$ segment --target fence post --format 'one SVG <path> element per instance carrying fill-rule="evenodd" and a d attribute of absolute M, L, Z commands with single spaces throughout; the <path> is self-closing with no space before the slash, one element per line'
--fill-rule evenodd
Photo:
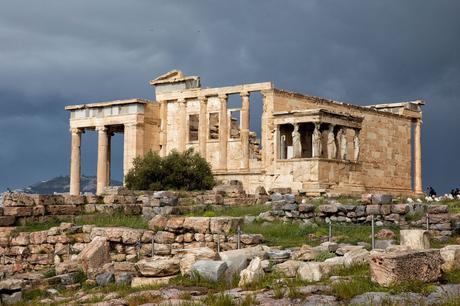
<path fill-rule="evenodd" d="M 237 249 L 240 249 L 240 237 L 241 239 L 240 235 L 241 235 L 240 227 L 238 224 L 237 233 Z"/>
<path fill-rule="evenodd" d="M 426 229 L 428 232 L 429 228 L 429 213 L 426 213 Z"/>
<path fill-rule="evenodd" d="M 217 234 L 217 252 L 220 253 L 220 236 L 221 235 Z"/>
<path fill-rule="evenodd" d="M 371 237 L 372 249 L 376 248 L 375 247 L 375 228 L 374 215 L 371 215 Z"/>
<path fill-rule="evenodd" d="M 154 247 L 154 237 L 152 237 L 152 243 L 151 241 L 152 245 L 152 249 L 151 256 L 153 258 L 155 254 Z"/>
<path fill-rule="evenodd" d="M 328 240 L 330 243 L 332 240 L 332 224 L 333 223 L 329 222 L 328 227 L 329 227 Z"/>

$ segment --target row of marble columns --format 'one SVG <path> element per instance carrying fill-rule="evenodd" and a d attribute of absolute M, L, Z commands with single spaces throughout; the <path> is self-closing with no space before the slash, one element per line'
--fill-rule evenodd
<path fill-rule="evenodd" d="M 346 127 L 340 127 L 336 133 L 334 133 L 335 124 L 329 124 L 329 127 L 327 131 L 327 135 L 326 150 L 327 158 L 332 159 L 349 160 L 348 151 L 348 141 L 346 135 Z M 312 158 L 318 158 L 322 156 L 323 146 L 322 134 L 320 130 L 320 123 L 316 123 L 312 135 L 311 145 L 312 147 Z M 301 135 L 299 131 L 299 123 L 293 123 L 294 129 L 292 133 L 293 154 L 292 158 L 302 158 L 302 146 Z M 360 146 L 359 129 L 354 129 L 353 144 L 354 149 L 353 152 L 353 160 L 358 162 L 360 150 Z M 281 151 L 283 151 L 285 144 L 281 143 Z"/>
<path fill-rule="evenodd" d="M 228 94 L 219 94 L 218 98 L 220 102 L 219 121 L 219 157 L 218 170 L 227 170 L 227 156 L 229 132 L 229 128 L 230 122 L 228 112 Z M 240 138 L 242 146 L 242 152 L 241 169 L 245 170 L 249 170 L 249 138 L 250 116 L 250 107 L 249 92 L 241 92 L 240 95 L 242 99 L 241 116 L 241 123 Z M 209 114 L 207 107 L 208 97 L 202 96 L 198 98 L 200 105 L 199 115 L 198 142 L 199 152 L 203 157 L 207 157 L 207 144 L 209 135 L 208 118 Z M 186 99 L 178 99 L 180 116 L 179 133 L 180 137 L 178 147 L 179 151 L 185 151 L 187 146 L 188 132 Z M 162 156 L 168 154 L 167 143 L 167 126 L 168 118 L 167 101 L 161 102 L 162 107 L 161 111 L 162 123 Z"/>
<path fill-rule="evenodd" d="M 96 194 L 102 194 L 105 188 L 110 185 L 111 151 L 111 139 L 113 132 L 106 126 L 94 127 L 98 134 L 97 174 L 97 183 Z M 142 153 L 143 144 L 142 142 L 143 136 L 142 127 L 138 124 L 124 124 L 124 161 L 123 170 L 125 176 L 128 170 L 132 167 L 132 163 L 134 158 Z M 71 136 L 71 155 L 70 178 L 70 195 L 76 195 L 80 194 L 81 161 L 81 143 L 83 128 L 70 128 Z"/>

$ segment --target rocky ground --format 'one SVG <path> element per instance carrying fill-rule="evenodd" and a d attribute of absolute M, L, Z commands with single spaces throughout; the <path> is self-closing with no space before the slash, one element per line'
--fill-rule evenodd
<path fill-rule="evenodd" d="M 365 211 L 376 208 L 375 203 L 339 203 L 342 199 L 320 201 L 318 205 L 299 203 L 290 195 L 280 197 L 277 193 L 270 200 L 270 209 L 248 208 L 244 207 L 215 212 L 203 211 L 201 216 L 156 216 L 138 228 L 122 226 L 61 223 L 50 228 L 24 227 L 2 227 L 0 233 L 0 298 L 3 304 L 22 305 L 460 305 L 460 245 L 455 243 L 458 238 L 455 218 L 433 224 L 449 224 L 449 237 L 441 242 L 431 235 L 437 232 L 418 229 L 385 228 L 385 216 L 400 212 L 402 218 L 407 212 L 393 203 L 384 214 L 384 203 L 377 207 L 382 217 L 382 226 L 376 228 L 376 247 L 372 250 L 368 223 L 334 230 L 330 238 L 326 227 L 316 222 L 316 217 L 310 217 L 304 207 L 316 206 L 322 218 L 361 218 L 355 214 L 360 205 L 367 205 Z M 433 214 L 456 214 L 459 208 L 454 200 L 429 206 L 425 209 Z M 245 211 L 257 215 L 241 217 Z M 232 217 L 218 216 L 226 213 L 239 216 Z M 133 217 L 130 221 L 134 226 L 137 219 Z M 248 232 L 240 234 L 240 227 Z M 297 220 L 293 211 L 299 211 Z"/>

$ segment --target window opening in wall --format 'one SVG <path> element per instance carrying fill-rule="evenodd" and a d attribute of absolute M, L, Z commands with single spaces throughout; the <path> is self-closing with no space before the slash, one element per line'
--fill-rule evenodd
<path fill-rule="evenodd" d="M 210 113 L 209 116 L 209 139 L 213 140 L 218 139 L 219 139 L 219 113 Z"/>
<path fill-rule="evenodd" d="M 241 119 L 240 114 L 241 116 L 240 110 L 231 110 L 230 113 L 230 138 L 233 139 L 239 139 L 240 137 L 240 121 Z"/>
<path fill-rule="evenodd" d="M 312 135 L 315 127 L 314 123 L 300 123 L 299 125 L 299 129 L 301 145 L 301 158 L 311 158 L 312 156 Z"/>
<path fill-rule="evenodd" d="M 199 121 L 199 115 L 197 114 L 190 114 L 188 120 L 188 136 L 189 142 L 196 141 L 198 141 L 198 137 Z"/>
<path fill-rule="evenodd" d="M 294 130 L 294 128 L 292 124 L 283 124 L 279 126 L 279 159 L 291 159 L 293 156 L 293 149 L 292 134 Z"/>

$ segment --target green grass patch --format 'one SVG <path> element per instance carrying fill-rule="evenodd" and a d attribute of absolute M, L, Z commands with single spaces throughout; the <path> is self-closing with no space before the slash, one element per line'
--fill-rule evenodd
<path fill-rule="evenodd" d="M 314 261 L 322 262 L 329 258 L 331 258 L 336 257 L 335 253 L 327 252 L 329 251 L 323 251 L 325 252 L 321 252 L 315 256 Z"/>
<path fill-rule="evenodd" d="M 405 220 L 409 222 L 414 221 L 418 221 L 422 219 L 425 215 L 425 213 L 424 213 L 420 211 L 416 212 L 411 212 L 405 215 Z"/>
<path fill-rule="evenodd" d="M 59 226 L 61 222 L 61 221 L 56 218 L 51 218 L 44 222 L 27 222 L 22 226 L 21 226 L 16 230 L 19 232 L 34 232 L 48 230 L 53 227 Z"/>
<path fill-rule="evenodd" d="M 254 204 L 256 205 L 240 206 L 227 206 L 222 209 L 208 209 L 203 211 L 197 212 L 192 212 L 186 215 L 189 216 L 201 216 L 206 217 L 225 216 L 236 217 L 253 216 L 257 216 L 261 213 L 271 210 L 271 206 L 260 204 Z"/>
<path fill-rule="evenodd" d="M 126 227 L 142 229 L 148 229 L 148 221 L 142 218 L 142 216 L 130 215 L 125 215 L 120 213 L 116 214 L 105 214 L 99 213 L 97 214 L 80 215 L 75 217 L 75 224 L 78 225 L 94 224 L 95 226 L 102 227 Z"/>
<path fill-rule="evenodd" d="M 189 276 L 185 276 L 179 275 L 169 280 L 169 284 L 180 286 L 189 287 L 201 287 L 209 289 L 209 292 L 216 292 L 228 290 L 237 287 L 239 280 L 239 275 L 235 274 L 233 278 L 229 281 L 223 279 L 216 282 L 210 281 L 202 277 L 198 273 L 193 273 Z"/>
<path fill-rule="evenodd" d="M 455 269 L 455 270 L 448 272 L 443 273 L 442 280 L 442 282 L 447 283 L 456 284 L 460 284 L 460 269 Z"/>
<path fill-rule="evenodd" d="M 255 222 L 250 224 L 246 224 L 242 227 L 243 233 L 256 234 L 262 234 L 268 245 L 273 245 L 285 247 L 293 247 L 300 246 L 304 244 L 308 244 L 314 246 L 321 243 L 321 237 L 323 240 L 328 236 L 329 228 L 327 224 L 321 224 L 317 226 L 309 226 L 296 222 L 291 222 L 275 221 L 273 222 Z M 332 226 L 332 233 L 333 241 L 340 243 L 346 243 L 355 244 L 359 242 L 364 242 L 371 243 L 371 226 L 368 224 L 344 224 L 334 223 Z M 390 228 L 398 235 L 399 231 L 397 227 Z M 376 234 L 380 228 L 376 227 Z"/>

